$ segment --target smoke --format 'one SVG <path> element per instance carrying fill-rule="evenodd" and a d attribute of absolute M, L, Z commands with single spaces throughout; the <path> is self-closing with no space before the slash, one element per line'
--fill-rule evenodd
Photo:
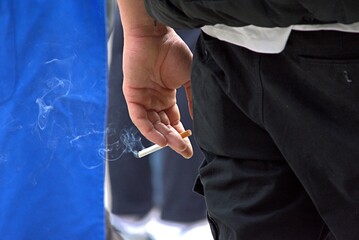
<path fill-rule="evenodd" d="M 58 100 L 65 97 L 69 94 L 71 87 L 71 82 L 68 80 L 60 79 L 56 77 L 52 79 L 47 83 L 47 87 L 43 95 L 36 99 L 36 101 L 35 101 L 38 106 L 38 112 L 37 125 L 39 129 L 44 130 L 46 127 L 48 122 L 49 116 L 51 112 L 54 108 L 54 106 Z"/>
<path fill-rule="evenodd" d="M 116 131 L 111 128 L 107 130 L 108 139 L 115 139 L 115 141 L 107 143 L 107 148 L 99 151 L 100 156 L 101 156 L 109 161 L 115 161 L 121 158 L 124 154 L 129 153 L 136 155 L 139 150 L 145 149 L 141 141 L 142 137 L 138 131 L 135 127 L 132 127 L 128 129 L 122 129 L 119 134 L 118 133 L 116 137 Z"/>

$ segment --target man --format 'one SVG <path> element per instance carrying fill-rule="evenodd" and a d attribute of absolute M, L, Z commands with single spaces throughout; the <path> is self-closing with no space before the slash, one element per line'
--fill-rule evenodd
<path fill-rule="evenodd" d="M 192 103 L 190 80 L 191 54 L 171 29 L 162 23 L 175 27 L 202 27 L 203 32 L 195 53 L 192 74 L 195 135 L 206 157 L 202 167 L 196 189 L 205 195 L 214 239 L 299 239 L 341 239 L 359 239 L 359 197 L 358 192 L 359 160 L 359 109 L 357 105 L 359 98 L 359 87 L 357 83 L 359 47 L 358 5 L 351 1 L 331 1 L 324 5 L 314 1 L 202 1 L 146 1 L 149 12 L 154 18 L 147 15 L 143 1 L 132 1 L 118 0 L 121 12 L 125 38 L 124 57 L 124 93 L 132 120 L 139 129 L 149 140 L 161 145 L 168 145 L 183 156 L 188 158 L 192 153 L 190 143 L 180 138 L 179 134 L 183 129 L 175 100 L 175 89 L 182 86 L 186 87 L 190 107 Z"/>

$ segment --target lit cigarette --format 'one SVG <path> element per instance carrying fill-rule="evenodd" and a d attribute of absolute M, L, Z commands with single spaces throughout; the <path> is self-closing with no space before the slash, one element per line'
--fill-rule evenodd
<path fill-rule="evenodd" d="M 140 158 L 141 158 L 152 153 L 157 151 L 167 146 L 162 147 L 156 144 L 153 145 L 140 151 L 136 153 L 135 152 L 135 157 Z M 185 138 L 191 136 L 192 134 L 191 130 L 187 130 L 181 133 L 180 134 L 182 138 Z"/>

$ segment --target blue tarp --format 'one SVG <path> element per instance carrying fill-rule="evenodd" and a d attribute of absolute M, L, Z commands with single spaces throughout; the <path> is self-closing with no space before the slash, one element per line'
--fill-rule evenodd
<path fill-rule="evenodd" d="M 100 0 L 87 1 L 83 0 L 0 0 L 0 239 L 10 240 L 91 239 L 99 240 L 104 239 L 104 210 L 103 195 L 104 161 L 103 150 L 104 146 L 107 64 L 104 2 Z"/>

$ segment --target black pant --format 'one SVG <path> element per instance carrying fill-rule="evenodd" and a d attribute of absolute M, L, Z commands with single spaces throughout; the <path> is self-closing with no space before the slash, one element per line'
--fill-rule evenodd
<path fill-rule="evenodd" d="M 323 239 L 354 240 L 359 239 L 359 46 L 359 34 L 330 31 L 303 32 L 293 31 L 283 52 L 279 54 L 261 54 L 203 35 L 200 40 L 196 50 L 192 77 L 193 87 L 195 133 L 198 144 L 204 150 L 206 159 L 200 170 L 197 191 L 204 193 L 208 207 L 208 214 L 215 239 L 230 240 L 234 239 L 247 240 L 314 240 Z"/>
<path fill-rule="evenodd" d="M 111 212 L 117 214 L 130 214 L 145 215 L 153 206 L 152 175 L 149 157 L 138 159 L 129 153 L 124 153 L 124 147 L 120 139 L 127 133 L 132 135 L 136 131 L 129 117 L 125 101 L 122 92 L 122 58 L 123 34 L 118 16 L 117 16 L 114 28 L 114 35 L 112 55 L 112 60 L 109 73 L 109 87 L 107 123 L 108 130 L 107 139 L 107 143 L 112 201 L 112 207 Z M 180 155 L 169 149 L 162 149 L 164 159 L 163 174 L 163 202 L 161 207 L 162 213 L 162 219 L 166 220 L 182 222 L 191 222 L 205 218 L 206 208 L 203 197 L 193 192 L 193 184 L 198 173 L 198 168 L 203 160 L 203 156 L 200 150 L 194 141 L 192 141 L 194 146 L 194 155 L 190 160 L 183 159 Z M 180 33 L 188 44 L 193 47 L 198 37 L 198 31 L 181 31 Z M 192 121 L 189 116 L 187 108 L 182 108 L 181 115 L 182 121 L 186 128 L 192 129 Z M 179 90 L 178 105 L 187 106 L 184 90 Z M 151 144 L 142 137 L 142 143 L 147 146 Z M 136 136 L 140 137 L 139 132 Z"/>

